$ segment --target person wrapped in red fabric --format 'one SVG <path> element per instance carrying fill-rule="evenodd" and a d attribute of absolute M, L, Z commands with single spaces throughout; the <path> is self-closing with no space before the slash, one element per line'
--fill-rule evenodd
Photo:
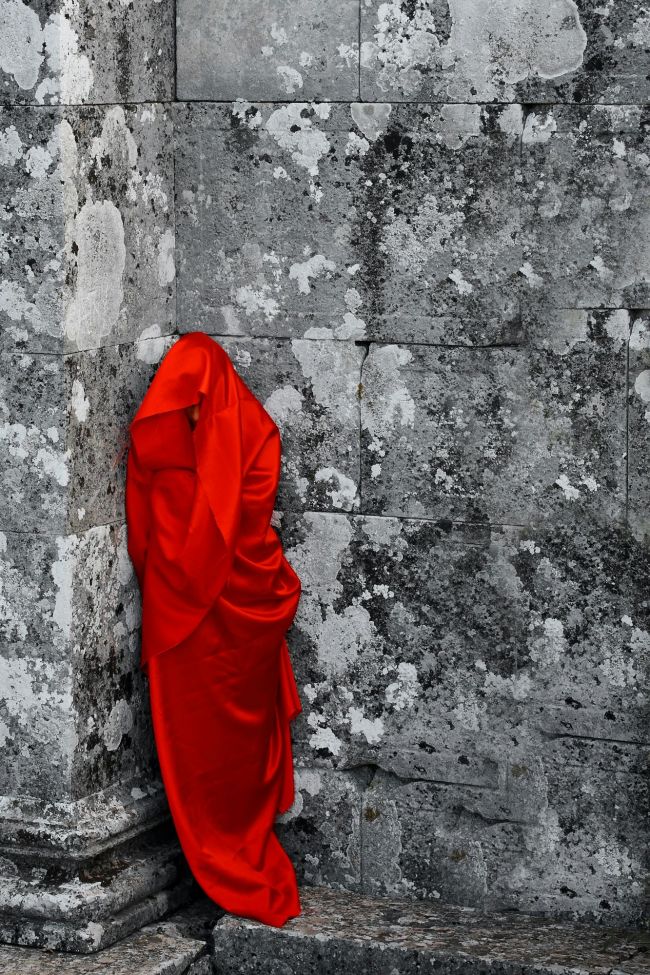
<path fill-rule="evenodd" d="M 228 912 L 278 926 L 301 913 L 295 870 L 274 829 L 275 815 L 286 811 L 295 799 L 290 723 L 302 710 L 285 635 L 295 616 L 301 593 L 300 579 L 289 564 L 271 522 L 280 473 L 281 441 L 277 426 L 236 371 L 225 350 L 207 334 L 196 331 L 180 336 L 165 355 L 130 425 L 126 488 L 127 546 L 142 594 L 141 666 L 148 678 L 154 736 L 164 785 L 178 838 L 195 879 L 207 894 Z"/>

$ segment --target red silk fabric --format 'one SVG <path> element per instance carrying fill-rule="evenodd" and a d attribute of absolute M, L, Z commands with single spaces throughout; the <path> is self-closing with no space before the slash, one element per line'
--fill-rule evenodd
<path fill-rule="evenodd" d="M 270 524 L 279 480 L 281 452 L 280 431 L 235 370 L 224 348 L 200 331 L 180 336 L 164 357 L 131 423 L 126 486 L 127 546 L 142 593 L 141 665 L 148 677 L 154 733 L 162 777 L 178 837 L 195 879 L 208 895 L 229 912 L 279 926 L 301 911 L 294 867 L 273 830 L 276 814 L 287 810 L 295 798 L 290 723 L 302 710 L 285 636 L 297 610 L 302 586 Z M 193 429 L 186 408 L 198 403 L 199 417 Z"/>

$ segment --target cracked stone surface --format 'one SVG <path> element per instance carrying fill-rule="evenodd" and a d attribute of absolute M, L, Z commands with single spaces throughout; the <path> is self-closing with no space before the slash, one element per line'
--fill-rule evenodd
<path fill-rule="evenodd" d="M 207 4 L 201 0 L 180 0 L 177 9 L 178 39 L 178 97 L 182 99 L 230 100 L 242 96 L 251 99 L 273 99 L 318 98 L 323 100 L 352 99 L 358 94 L 358 0 L 337 0 L 325 5 L 318 0 L 300 0 L 288 5 L 280 0 L 267 0 L 264 4 L 251 0 L 241 0 L 236 4 Z"/>
<path fill-rule="evenodd" d="M 159 100 L 169 99 L 172 93 L 174 40 L 173 5 L 159 0 L 146 0 L 142 3 L 97 4 L 89 0 L 4 0 L 0 14 L 0 101 L 36 105 L 73 104 Z"/>
<path fill-rule="evenodd" d="M 37 108 L 15 107 L 0 108 L 0 178 L 4 189 L 0 213 L 0 259 L 3 269 L 0 285 L 0 348 L 7 350 L 69 352 L 168 333 L 174 329 L 175 270 L 174 265 L 172 124 L 169 109 L 159 103 L 129 106 Z"/>
<path fill-rule="evenodd" d="M 579 975 L 601 975 L 649 971 L 646 938 L 624 930 L 560 924 L 511 912 L 502 914 L 445 906 L 430 900 L 410 904 L 396 899 L 382 900 L 315 887 L 301 889 L 302 915 L 275 929 L 241 918 L 225 917 L 214 928 L 213 961 L 223 975 L 251 975 L 266 966 L 285 975 L 332 975 L 345 970 L 390 975 L 395 972 L 467 975 L 485 969 L 500 975 L 549 975 L 561 972 Z M 636 967 L 627 968 L 630 960 Z"/>
<path fill-rule="evenodd" d="M 641 0 L 620 3 L 591 0 L 559 0 L 545 5 L 532 0 L 498 0 L 479 4 L 466 0 L 360 0 L 361 22 L 361 97 L 367 101 L 532 102 L 645 102 L 648 98 L 647 52 L 650 27 L 648 8 Z"/>

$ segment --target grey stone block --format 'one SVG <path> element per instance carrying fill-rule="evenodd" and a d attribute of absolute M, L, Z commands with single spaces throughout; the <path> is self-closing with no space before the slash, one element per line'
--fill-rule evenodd
<path fill-rule="evenodd" d="M 73 4 L 60 0 L 6 0 L 0 13 L 0 101 L 41 105 L 167 100 L 172 97 L 174 51 L 173 4 L 167 0 L 145 0 L 137 5 L 128 3 L 113 4 L 79 0 Z"/>
<path fill-rule="evenodd" d="M 523 252 L 519 237 L 521 198 L 520 142 L 523 125 L 522 106 L 416 105 L 351 105 L 355 128 L 350 138 L 358 158 L 359 176 L 354 185 L 355 230 L 353 241 L 360 269 L 355 278 L 363 300 L 359 314 L 366 319 L 368 339 L 466 345 L 479 345 L 509 342 L 519 337 L 519 297 Z"/>
<path fill-rule="evenodd" d="M 217 333 L 348 339 L 382 338 L 471 345 L 510 341 L 519 334 L 519 294 L 523 253 L 518 239 L 521 177 L 519 163 L 522 116 L 521 107 L 346 105 L 313 104 L 255 105 L 240 101 L 233 106 L 189 104 L 178 106 L 177 203 L 179 328 Z"/>
<path fill-rule="evenodd" d="M 0 722 L 5 752 L 1 778 L 4 792 L 56 800 L 82 796 L 122 778 L 155 771 L 154 750 L 144 675 L 138 670 L 140 603 L 135 576 L 127 553 L 125 525 L 96 527 L 80 535 L 32 536 L 23 532 L 2 533 L 3 679 L 0 691 Z"/>
<path fill-rule="evenodd" d="M 309 885 L 323 885 L 344 890 L 360 889 L 362 864 L 360 818 L 363 776 L 356 771 L 340 772 L 314 766 L 306 767 L 297 764 L 294 777 L 296 796 L 293 804 L 287 811 L 276 818 L 276 830 L 295 868 L 298 881 Z"/>
<path fill-rule="evenodd" d="M 325 340 L 294 339 L 290 342 L 268 339 L 246 339 L 222 338 L 221 343 L 231 357 L 238 372 L 279 426 L 282 437 L 282 469 L 277 505 L 282 510 L 311 508 L 330 510 L 356 510 L 359 506 L 358 488 L 359 472 L 359 408 L 358 389 L 363 349 L 350 343 Z"/>
<path fill-rule="evenodd" d="M 71 955 L 63 956 L 56 951 L 31 948 L 0 947 L 0 972 L 4 975 L 81 975 L 139 975 L 181 975 L 193 971 L 189 966 L 197 960 L 205 950 L 204 942 L 170 934 L 130 929 L 118 943 L 99 950 L 91 956 L 75 957 Z M 99 935 L 97 930 L 89 930 L 89 938 Z M 141 924 L 147 922 L 145 915 L 138 919 Z"/>
<path fill-rule="evenodd" d="M 649 675 L 645 660 L 649 629 L 645 591 L 648 584 L 647 548 L 622 527 L 550 524 L 536 529 L 484 527 L 381 518 L 308 513 L 284 519 L 282 533 L 288 557 L 303 581 L 303 592 L 290 642 L 305 711 L 294 724 L 299 754 L 342 768 L 361 762 L 378 762 L 398 775 L 495 787 L 511 738 L 526 734 L 541 747 L 546 735 L 572 735 L 647 744 Z"/>
<path fill-rule="evenodd" d="M 647 102 L 649 89 L 647 70 L 648 16 L 642 0 L 607 6 L 595 0 L 561 0 L 549 7 L 532 1 L 497 0 L 489 4 L 477 4 L 469 0 L 361 0 L 361 96 L 364 100 L 477 102 Z"/>
<path fill-rule="evenodd" d="M 362 499 L 365 512 L 509 524 L 538 524 L 551 517 L 568 522 L 591 513 L 616 521 L 625 517 L 625 397 L 628 313 L 560 310 L 534 322 L 527 345 L 516 348 L 448 349 L 422 346 L 372 345 L 362 371 Z"/>
<path fill-rule="evenodd" d="M 175 128 L 177 133 L 176 176 L 178 270 L 178 321 L 181 332 L 198 328 L 215 334 L 349 338 L 363 337 L 364 326 L 359 294 L 355 284 L 356 260 L 351 241 L 355 214 L 351 209 L 351 182 L 357 177 L 353 159 L 350 173 L 345 169 L 346 145 L 352 124 L 348 106 L 306 103 L 250 105 L 242 100 L 232 105 L 188 104 L 177 105 Z"/>
<path fill-rule="evenodd" d="M 650 307 L 650 188 L 647 177 L 647 161 L 650 144 L 645 108 L 638 106 L 536 106 L 526 117 L 522 147 L 525 200 L 522 219 L 522 239 L 527 257 L 522 267 L 522 300 L 525 304 L 574 308 L 641 308 Z"/>
<path fill-rule="evenodd" d="M 650 537 L 650 315 L 638 314 L 632 319 L 629 347 L 629 449 L 628 472 L 629 482 L 628 505 L 628 516 L 635 535 L 641 539 Z"/>
<path fill-rule="evenodd" d="M 263 971 L 293 975 L 338 975 L 351 970 L 361 975 L 434 975 L 472 975 L 485 971 L 499 975 L 555 975 L 572 972 L 576 975 L 606 975 L 613 971 L 626 973 L 628 958 L 633 960 L 638 972 L 648 972 L 645 936 L 621 929 L 565 923 L 561 924 L 516 913 L 480 912 L 461 907 L 448 907 L 430 900 L 411 902 L 396 898 L 378 899 L 314 887 L 301 889 L 302 914 L 278 928 L 241 918 L 226 917 L 215 927 L 213 957 L 217 971 L 226 975 L 252 975 Z"/>
<path fill-rule="evenodd" d="M 358 0 L 340 0 L 324 5 L 317 0 L 302 0 L 288 5 L 280 0 L 268 0 L 263 5 L 251 0 L 241 0 L 236 4 L 215 3 L 210 0 L 180 0 L 177 16 L 178 40 L 178 98 L 227 100 L 242 97 L 253 100 L 314 98 L 323 100 L 354 99 L 358 93 Z"/>
<path fill-rule="evenodd" d="M 0 456 L 2 460 L 0 522 L 5 530 L 79 532 L 95 525 L 124 521 L 124 493 L 128 439 L 128 426 L 152 378 L 157 365 L 173 340 L 168 337 L 155 337 L 129 345 L 107 346 L 73 355 L 0 353 Z"/>
<path fill-rule="evenodd" d="M 169 112 L 161 103 L 126 106 L 33 109 L 23 107 L 0 109 L 0 178 L 4 186 L 0 246 L 3 273 L 0 285 L 0 347 L 6 350 L 68 352 L 170 333 L 174 326 L 175 277 L 174 262 L 172 126 Z"/>
<path fill-rule="evenodd" d="M 420 781 L 402 782 L 380 771 L 365 793 L 362 820 L 363 888 L 376 895 L 437 898 L 443 902 L 493 910 L 527 911 L 549 916 L 643 927 L 645 916 L 642 891 L 647 883 L 648 813 L 647 751 L 637 746 L 578 740 L 570 737 L 552 740 L 535 751 L 515 746 L 510 751 L 505 786 L 498 790 Z"/>

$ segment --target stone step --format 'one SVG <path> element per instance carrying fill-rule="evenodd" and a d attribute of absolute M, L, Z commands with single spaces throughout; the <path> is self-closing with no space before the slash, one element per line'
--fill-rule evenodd
<path fill-rule="evenodd" d="M 317 887 L 303 887 L 300 891 L 302 914 L 278 928 L 227 914 L 214 927 L 213 963 L 217 975 L 398 975 L 556 975 L 650 975 L 650 933 L 590 926 L 583 923 L 563 922 L 512 912 L 483 912 L 471 908 L 443 906 L 436 902 L 372 897 Z"/>
<path fill-rule="evenodd" d="M 183 937 L 179 934 L 143 929 L 106 949 L 91 955 L 73 955 L 69 953 L 27 948 L 0 946 L 0 975 L 212 975 L 205 941 Z"/>

